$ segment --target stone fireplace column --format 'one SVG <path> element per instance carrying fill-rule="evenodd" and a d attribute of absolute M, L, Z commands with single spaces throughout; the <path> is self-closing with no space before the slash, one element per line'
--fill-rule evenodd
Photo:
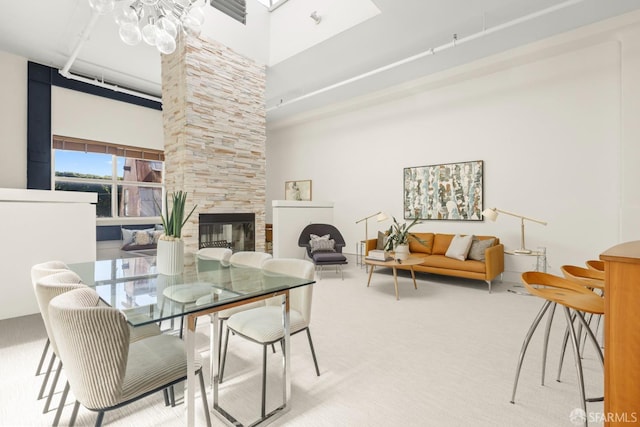
<path fill-rule="evenodd" d="M 255 213 L 256 251 L 265 251 L 266 172 L 265 167 L 266 122 L 265 101 L 265 68 L 219 43 L 208 39 L 180 36 L 175 53 L 162 56 L 162 85 L 166 188 L 168 193 L 180 190 L 188 192 L 187 211 L 197 204 L 196 210 L 183 230 L 186 251 L 198 250 L 198 213 Z"/>

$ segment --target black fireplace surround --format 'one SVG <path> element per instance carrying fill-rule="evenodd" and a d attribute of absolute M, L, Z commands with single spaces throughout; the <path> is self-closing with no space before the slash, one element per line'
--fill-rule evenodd
<path fill-rule="evenodd" d="M 199 248 L 216 247 L 231 248 L 233 252 L 244 251 L 255 251 L 255 213 L 203 213 L 199 215 Z"/>

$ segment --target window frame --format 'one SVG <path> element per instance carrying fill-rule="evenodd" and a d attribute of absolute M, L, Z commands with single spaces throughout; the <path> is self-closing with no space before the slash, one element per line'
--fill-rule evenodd
<path fill-rule="evenodd" d="M 161 209 L 164 209 L 164 203 L 166 191 L 165 182 L 165 172 L 164 155 L 163 151 L 100 142 L 69 137 L 63 137 L 54 135 L 51 150 L 52 165 L 51 172 L 52 187 L 55 191 L 57 182 L 111 185 L 111 217 L 96 217 L 96 224 L 100 226 L 105 225 L 126 225 L 157 223 L 161 223 L 161 216 L 133 217 L 119 215 L 118 194 L 118 186 L 153 188 L 161 188 Z M 56 176 L 56 150 L 91 152 L 99 154 L 108 154 L 112 155 L 111 170 L 111 179 L 64 177 Z M 162 182 L 158 183 L 123 180 L 118 180 L 118 164 L 117 159 L 120 157 L 162 163 Z M 77 149 L 84 146 L 85 150 Z"/>

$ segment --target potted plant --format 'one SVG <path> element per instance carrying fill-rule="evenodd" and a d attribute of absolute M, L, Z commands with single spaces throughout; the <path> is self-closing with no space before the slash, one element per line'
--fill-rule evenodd
<path fill-rule="evenodd" d="M 419 218 L 417 217 L 410 223 L 399 224 L 393 216 L 393 223 L 386 232 L 387 240 L 385 246 L 385 250 L 394 251 L 395 254 L 394 259 L 404 260 L 409 257 L 409 236 L 420 242 L 424 241 L 408 231 L 419 222 Z"/>
<path fill-rule="evenodd" d="M 182 273 L 184 265 L 184 243 L 181 238 L 182 229 L 195 210 L 197 205 L 193 207 L 189 214 L 185 216 L 186 201 L 187 193 L 182 191 L 172 192 L 172 205 L 171 209 L 169 208 L 168 195 L 165 195 L 165 210 L 161 217 L 164 233 L 158 240 L 157 253 L 157 266 L 159 274 L 174 275 Z"/>

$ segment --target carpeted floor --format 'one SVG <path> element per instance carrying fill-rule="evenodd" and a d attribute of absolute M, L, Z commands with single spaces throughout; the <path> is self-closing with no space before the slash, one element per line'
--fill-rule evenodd
<path fill-rule="evenodd" d="M 387 270 L 375 270 L 370 288 L 366 286 L 367 274 L 351 258 L 343 279 L 330 269 L 315 283 L 311 330 L 322 376 L 316 376 L 305 334 L 292 336 L 292 387 L 291 410 L 271 425 L 332 427 L 341 426 L 480 426 L 529 427 L 574 426 L 569 413 L 580 405 L 572 353 L 568 350 L 560 383 L 555 380 L 565 322 L 561 311 L 556 312 L 551 334 L 545 386 L 540 385 L 542 345 L 542 330 L 537 331 L 525 359 L 515 404 L 509 404 L 518 354 L 525 334 L 542 304 L 538 298 L 507 292 L 514 284 L 496 282 L 490 295 L 484 282 L 418 274 L 418 290 L 413 289 L 409 274 L 399 276 L 400 300 L 395 300 L 392 274 Z M 46 333 L 38 315 L 0 321 L 0 426 L 51 426 L 55 411 L 42 414 L 44 402 L 36 399 L 42 378 L 34 375 Z M 250 423 L 259 415 L 260 405 L 261 347 L 237 337 L 231 337 L 225 382 L 221 388 L 221 404 L 244 423 Z M 115 426 L 185 426 L 185 406 L 165 407 L 162 395 L 158 394 L 105 415 L 105 424 Z M 587 344 L 583 359 L 587 396 L 602 396 L 603 379 L 602 369 L 592 348 Z M 279 380 L 280 354 L 269 353 L 268 407 L 276 407 L 282 395 Z M 197 342 L 203 356 L 208 359 L 208 325 L 199 321 Z M 589 403 L 588 408 L 592 426 L 601 426 L 603 403 Z M 82 408 L 76 425 L 93 425 L 96 415 Z M 196 404 L 196 425 L 205 424 L 200 400 Z M 63 426 L 68 422 L 72 404 L 68 403 L 62 418 Z M 61 384 L 54 400 L 54 407 L 61 392 Z M 214 416 L 213 425 L 224 425 Z"/>

